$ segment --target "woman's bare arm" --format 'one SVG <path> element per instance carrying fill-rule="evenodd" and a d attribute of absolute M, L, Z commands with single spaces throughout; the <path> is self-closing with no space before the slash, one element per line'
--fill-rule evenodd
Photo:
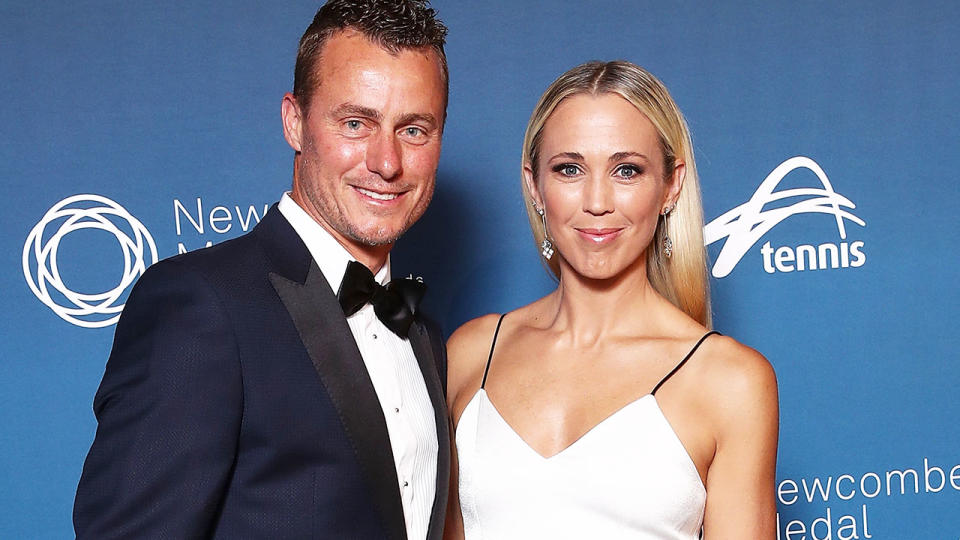
<path fill-rule="evenodd" d="M 467 322 L 451 335 L 447 343 L 448 366 L 447 389 L 447 404 L 449 413 L 452 458 L 447 512 L 444 529 L 444 540 L 462 540 L 464 536 L 462 515 L 459 500 L 458 484 L 459 468 L 457 459 L 455 430 L 464 408 L 480 386 L 488 348 L 499 316 L 492 314 Z"/>
<path fill-rule="evenodd" d="M 768 361 L 758 353 L 731 340 L 722 348 L 715 364 L 718 377 L 712 377 L 717 383 L 716 391 L 711 393 L 716 402 L 715 413 L 711 419 L 717 429 L 716 452 L 707 474 L 707 496 L 704 523 L 704 539 L 709 540 L 747 538 L 760 540 L 776 538 L 775 474 L 779 418 L 776 376 Z"/>

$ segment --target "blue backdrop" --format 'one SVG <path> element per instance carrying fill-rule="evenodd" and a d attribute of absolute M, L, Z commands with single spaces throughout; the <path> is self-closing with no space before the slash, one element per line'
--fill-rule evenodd
<path fill-rule="evenodd" d="M 448 330 L 479 314 L 512 309 L 550 291 L 552 282 L 540 264 L 527 227 L 519 191 L 519 154 L 524 125 L 542 89 L 562 71 L 585 60 L 627 58 L 648 68 L 665 81 L 690 122 L 703 183 L 716 327 L 765 353 L 777 370 L 781 392 L 781 429 L 778 477 L 781 539 L 956 539 L 960 525 L 960 446 L 956 317 L 957 235 L 960 99 L 960 9 L 956 2 L 786 2 L 434 1 L 448 27 L 451 98 L 436 197 L 427 214 L 396 247 L 395 272 L 423 275 L 431 290 L 427 303 Z M 3 1 L 0 5 L 0 195 L 3 341 L 0 367 L 0 538 L 66 538 L 72 534 L 70 517 L 74 491 L 95 427 L 91 404 L 110 348 L 113 323 L 132 281 L 153 261 L 247 231 L 290 184 L 293 155 L 280 134 L 280 96 L 291 87 L 296 43 L 318 2 L 232 3 L 75 2 L 63 5 Z"/>

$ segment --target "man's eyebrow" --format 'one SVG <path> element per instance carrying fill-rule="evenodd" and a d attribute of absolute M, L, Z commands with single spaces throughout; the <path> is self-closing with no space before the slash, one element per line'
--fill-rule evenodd
<path fill-rule="evenodd" d="M 381 112 L 371 108 L 348 103 L 343 103 L 337 107 L 332 111 L 332 115 L 336 117 L 349 116 L 356 116 L 369 118 L 375 121 L 381 121 Z"/>
<path fill-rule="evenodd" d="M 408 113 L 401 116 L 398 121 L 398 125 L 405 125 L 419 123 L 426 123 L 432 128 L 438 127 L 438 121 L 432 114 L 426 113 Z"/>

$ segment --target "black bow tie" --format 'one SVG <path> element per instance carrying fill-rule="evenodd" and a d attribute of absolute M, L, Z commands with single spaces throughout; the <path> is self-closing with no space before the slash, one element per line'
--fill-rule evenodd
<path fill-rule="evenodd" d="M 383 286 L 377 283 L 371 271 L 364 265 L 356 261 L 349 261 L 337 295 L 345 316 L 349 317 L 361 309 L 367 302 L 373 306 L 375 314 L 385 326 L 400 337 L 405 338 L 412 323 L 419 304 L 427 288 L 423 283 L 413 279 L 396 279 Z"/>

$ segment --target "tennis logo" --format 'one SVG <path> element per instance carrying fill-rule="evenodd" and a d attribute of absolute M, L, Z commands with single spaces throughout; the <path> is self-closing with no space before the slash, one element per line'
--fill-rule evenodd
<path fill-rule="evenodd" d="M 63 319 L 79 327 L 96 328 L 109 326 L 117 321 L 124 306 L 123 299 L 131 286 L 149 265 L 157 261 L 157 250 L 153 239 L 143 224 L 116 202 L 98 195 L 82 194 L 66 198 L 51 207 L 27 236 L 22 255 L 23 272 L 28 285 L 37 298 Z M 58 260 L 58 249 L 62 240 L 70 233 L 85 229 L 100 230 L 113 235 L 121 247 L 124 264 L 121 278 L 115 287 L 104 292 L 74 291 L 65 285 L 61 275 L 62 264 Z"/>
<path fill-rule="evenodd" d="M 836 192 L 824 171 L 814 160 L 800 155 L 787 160 L 774 169 L 764 180 L 749 200 L 716 218 L 704 227 L 705 244 L 709 245 L 722 239 L 726 239 L 712 269 L 712 276 L 719 278 L 726 277 L 759 239 L 778 224 L 795 215 L 810 213 L 826 214 L 834 217 L 840 242 L 808 245 L 772 247 L 769 241 L 760 248 L 763 270 L 768 273 L 858 267 L 865 264 L 864 241 L 848 241 L 845 219 L 863 227 L 866 223 L 850 211 L 856 207 L 852 201 Z M 815 174 L 823 188 L 799 188 L 774 191 L 784 177 L 798 169 L 807 169 Z M 773 206 L 790 198 L 800 198 L 797 202 L 784 206 Z"/>

